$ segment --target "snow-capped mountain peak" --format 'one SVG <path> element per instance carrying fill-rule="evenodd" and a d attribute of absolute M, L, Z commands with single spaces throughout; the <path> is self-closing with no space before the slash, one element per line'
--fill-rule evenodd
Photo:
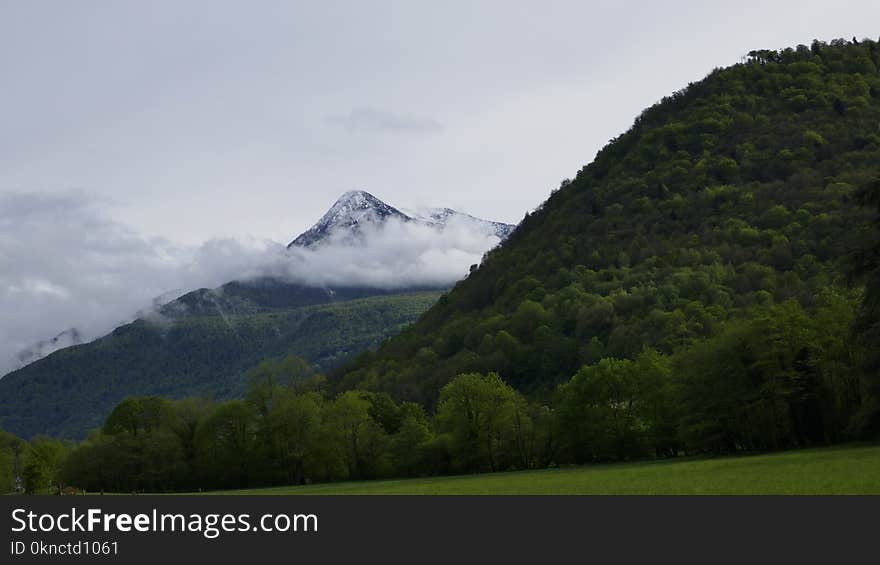
<path fill-rule="evenodd" d="M 355 221 L 375 215 L 381 217 L 396 215 L 405 216 L 401 212 L 383 202 L 368 192 L 360 190 L 346 192 L 340 196 L 334 204 L 318 223 L 318 225 L 337 225 L 344 222 Z"/>
<path fill-rule="evenodd" d="M 359 243 L 364 227 L 381 227 L 390 220 L 396 220 L 402 222 L 413 222 L 434 227 L 441 231 L 454 226 L 462 227 L 495 236 L 502 240 L 509 236 L 515 226 L 510 224 L 485 220 L 447 208 L 428 208 L 415 211 L 403 211 L 387 204 L 366 191 L 357 190 L 344 193 L 315 225 L 295 238 L 287 247 L 314 247 L 330 238 L 347 243 Z"/>
<path fill-rule="evenodd" d="M 413 219 L 397 209 L 388 205 L 368 192 L 359 190 L 344 192 L 314 226 L 301 234 L 290 243 L 288 247 L 296 246 L 311 247 L 332 236 L 356 237 L 365 225 L 380 225 L 392 218 L 406 222 Z"/>

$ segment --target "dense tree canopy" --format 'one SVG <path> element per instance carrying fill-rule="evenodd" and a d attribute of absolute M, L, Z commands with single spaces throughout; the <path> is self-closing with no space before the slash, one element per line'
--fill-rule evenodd
<path fill-rule="evenodd" d="M 247 372 L 262 360 L 276 360 L 292 354 L 303 357 L 325 370 L 354 354 L 373 346 L 415 319 L 439 297 L 437 292 L 413 292 L 391 295 L 375 289 L 381 296 L 357 298 L 364 289 L 341 289 L 331 299 L 323 289 L 304 289 L 294 285 L 248 286 L 236 282 L 237 293 L 227 286 L 216 296 L 207 291 L 195 291 L 166 306 L 164 317 L 150 316 L 119 327 L 110 334 L 91 343 L 65 348 L 0 379 L 0 425 L 24 438 L 42 434 L 82 440 L 91 428 L 99 427 L 117 402 L 129 395 L 159 395 L 178 399 L 194 395 L 235 398 L 245 393 Z M 326 304 L 315 303 L 323 293 Z"/>
<path fill-rule="evenodd" d="M 767 311 L 801 316 L 797 324 L 816 325 L 830 291 L 847 318 L 859 300 L 859 279 L 851 292 L 850 259 L 866 239 L 874 209 L 860 205 L 859 194 L 875 194 L 880 171 L 880 47 L 876 41 L 835 41 L 779 51 L 755 51 L 741 64 L 717 70 L 641 113 L 631 129 L 601 149 L 594 161 L 564 183 L 539 209 L 527 216 L 505 244 L 488 253 L 481 265 L 415 323 L 375 352 L 366 353 L 331 376 L 338 389 L 356 386 L 435 406 L 443 385 L 462 372 L 495 372 L 518 390 L 549 402 L 556 387 L 586 366 L 608 367 L 602 359 L 634 360 L 648 347 L 664 355 L 712 356 L 730 353 L 712 340 L 734 340 L 738 329 L 766 320 Z M 834 359 L 819 361 L 800 336 L 785 335 L 755 361 L 733 357 L 712 363 L 714 371 L 730 373 L 731 395 L 740 380 L 748 390 L 758 381 L 767 392 L 793 386 L 786 398 L 804 413 L 817 409 L 806 396 L 814 380 L 849 382 L 853 391 L 822 408 L 825 431 L 796 429 L 795 435 L 839 437 L 843 430 L 857 428 L 856 415 L 869 409 L 859 390 L 880 363 L 853 368 L 860 347 L 838 344 Z M 868 285 L 864 328 L 868 333 L 876 317 L 876 244 L 863 266 Z M 768 352 L 790 347 L 778 360 Z M 843 340 L 850 330 L 837 324 Z"/>

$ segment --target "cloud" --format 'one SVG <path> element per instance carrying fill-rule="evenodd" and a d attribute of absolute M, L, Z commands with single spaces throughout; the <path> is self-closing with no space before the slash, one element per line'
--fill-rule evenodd
<path fill-rule="evenodd" d="M 443 125 L 434 120 L 402 114 L 397 114 L 373 108 L 359 107 L 351 110 L 347 115 L 339 116 L 327 116 L 324 120 L 328 123 L 341 126 L 349 132 L 386 132 L 424 134 L 438 133 L 443 131 Z"/>
<path fill-rule="evenodd" d="M 0 192 L 0 357 L 0 375 L 17 367 L 20 353 L 73 327 L 83 340 L 93 339 L 132 319 L 138 311 L 149 309 L 157 297 L 172 298 L 192 288 L 218 285 L 235 277 L 254 273 L 264 264 L 267 251 L 277 244 L 257 241 L 215 240 L 196 247 L 178 245 L 164 239 L 146 238 L 108 217 L 108 204 L 78 192 L 52 194 Z M 58 348 L 45 343 L 42 351 Z"/>
<path fill-rule="evenodd" d="M 184 293 L 197 288 L 213 288 L 230 281 L 270 276 L 301 284 L 323 286 L 365 286 L 383 288 L 450 285 L 465 275 L 486 251 L 498 243 L 498 238 L 485 232 L 485 228 L 469 222 L 453 222 L 444 230 L 414 223 L 389 222 L 382 228 L 364 228 L 362 245 L 334 239 L 316 249 L 287 249 L 281 243 L 252 239 L 215 239 L 191 247 L 160 238 L 147 238 L 110 217 L 111 206 L 82 192 L 49 193 L 0 193 L 0 313 L 0 376 L 22 365 L 19 354 L 31 348 L 37 357 L 77 341 L 90 341 Z"/>
<path fill-rule="evenodd" d="M 440 286 L 452 284 L 464 276 L 471 265 L 479 263 L 484 253 L 499 243 L 499 238 L 486 232 L 484 227 L 475 223 L 459 222 L 452 223 L 443 230 L 419 223 L 389 220 L 381 227 L 365 227 L 362 232 L 363 240 L 359 243 L 346 242 L 340 237 L 316 248 L 291 248 L 274 275 L 292 282 L 320 286 L 364 286 L 384 288 L 401 288 L 419 286 Z"/>

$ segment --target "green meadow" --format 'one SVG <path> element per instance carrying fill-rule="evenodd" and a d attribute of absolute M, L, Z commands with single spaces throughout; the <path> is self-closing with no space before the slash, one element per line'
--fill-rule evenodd
<path fill-rule="evenodd" d="M 380 480 L 227 491 L 223 494 L 264 494 L 268 495 L 397 494 L 448 495 L 500 494 L 775 494 L 880 494 L 880 445 L 859 445 L 794 451 L 760 455 L 583 466 L 531 471 L 395 480 Z"/>

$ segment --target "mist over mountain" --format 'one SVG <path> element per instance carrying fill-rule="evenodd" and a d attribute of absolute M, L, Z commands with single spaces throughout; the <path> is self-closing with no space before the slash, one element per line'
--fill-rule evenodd
<path fill-rule="evenodd" d="M 449 286 L 466 274 L 471 265 L 480 263 L 484 254 L 506 238 L 515 229 L 512 225 L 484 220 L 449 209 L 431 209 L 418 213 L 406 213 L 385 203 L 365 191 L 353 191 L 343 194 L 317 223 L 290 243 L 283 260 L 270 265 L 264 274 L 291 282 L 315 286 L 364 286 L 388 289 Z"/>
<path fill-rule="evenodd" d="M 276 242 L 262 240 L 215 239 L 198 246 L 181 245 L 159 238 L 148 238 L 111 219 L 106 204 L 78 191 L 56 194 L 0 193 L 0 223 L 5 237 L 0 238 L 0 309 L 5 313 L 0 322 L 0 376 L 66 346 L 89 341 L 153 311 L 192 290 L 216 288 L 227 282 L 272 278 L 298 285 L 322 287 L 367 287 L 379 289 L 434 288 L 448 286 L 465 275 L 502 237 L 485 227 L 497 225 L 458 213 L 445 223 L 414 218 L 362 191 L 344 194 L 318 224 L 295 239 L 302 243 L 288 247 Z"/>
<path fill-rule="evenodd" d="M 506 238 L 513 230 L 515 225 L 485 220 L 447 208 L 428 208 L 415 211 L 402 211 L 385 203 L 366 191 L 357 190 L 344 193 L 318 222 L 308 230 L 297 237 L 288 245 L 288 249 L 298 247 L 312 248 L 330 243 L 352 245 L 364 245 L 370 232 L 380 231 L 393 224 L 406 224 L 414 227 L 431 228 L 434 233 L 442 234 L 448 230 L 461 230 L 472 236 L 496 237 L 500 240 Z"/>
<path fill-rule="evenodd" d="M 17 360 L 21 366 L 25 366 L 54 352 L 54 351 L 82 343 L 82 339 L 79 331 L 75 328 L 70 328 L 47 340 L 43 340 L 32 345 L 20 351 L 16 356 Z"/>

